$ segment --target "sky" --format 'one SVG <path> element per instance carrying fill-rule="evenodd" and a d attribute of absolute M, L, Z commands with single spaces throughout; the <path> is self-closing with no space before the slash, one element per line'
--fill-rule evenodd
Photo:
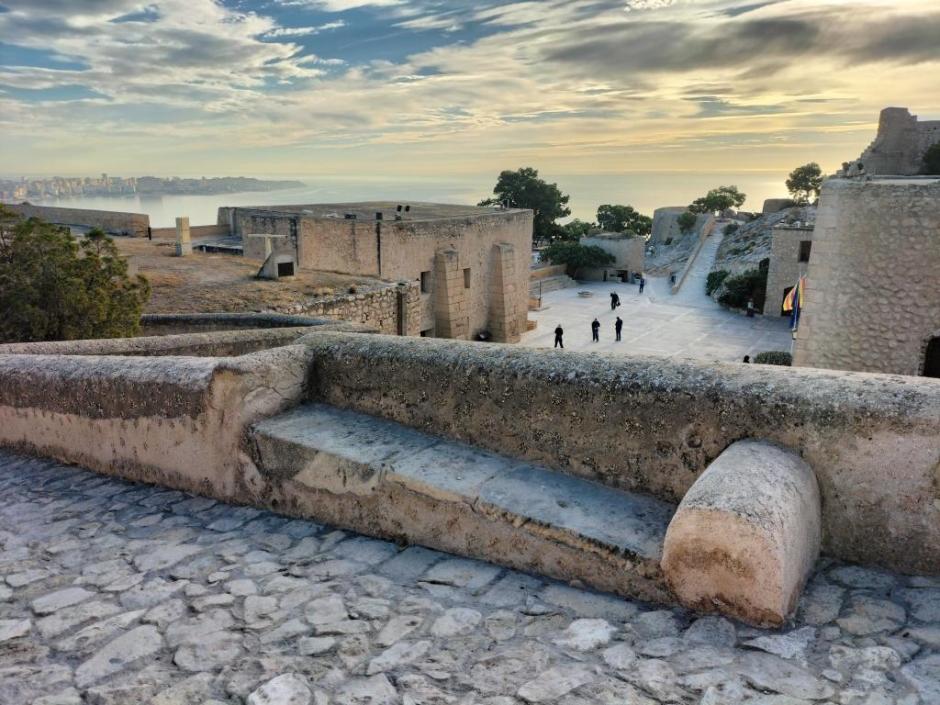
<path fill-rule="evenodd" d="M 811 160 L 829 172 L 858 155 L 873 137 L 880 108 L 904 105 L 924 119 L 940 119 L 940 0 L 547 0 L 518 2 L 429 0 L 0 0 L 0 174 L 44 174 L 356 176 L 447 179 L 529 165 L 551 174 L 615 174 L 652 171 L 721 172 L 785 171 Z"/>

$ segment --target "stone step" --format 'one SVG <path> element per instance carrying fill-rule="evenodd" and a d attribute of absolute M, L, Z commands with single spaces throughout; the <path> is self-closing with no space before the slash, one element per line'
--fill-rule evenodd
<path fill-rule="evenodd" d="M 530 282 L 530 296 L 538 296 L 540 291 L 543 295 L 555 291 L 576 286 L 579 284 L 576 280 L 567 275 L 559 275 L 548 277 L 538 280 L 534 280 Z"/>
<path fill-rule="evenodd" d="M 664 537 L 675 506 L 642 494 L 628 493 L 454 441 L 429 435 L 387 420 L 321 404 L 310 404 L 255 424 L 252 434 L 259 471 L 275 506 L 283 510 L 367 534 L 426 546 L 587 585 L 604 591 L 659 602 L 671 601 L 659 567 Z"/>

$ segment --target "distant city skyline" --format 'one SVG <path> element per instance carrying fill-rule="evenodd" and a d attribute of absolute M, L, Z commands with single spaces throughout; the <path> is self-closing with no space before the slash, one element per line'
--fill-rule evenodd
<path fill-rule="evenodd" d="M 560 174 L 610 174 L 651 171 L 751 173 L 781 173 L 813 159 L 827 172 L 858 155 L 870 140 L 882 106 L 906 106 L 926 120 L 940 117 L 940 4 L 933 0 L 553 0 L 530 2 L 413 0 L 0 0 L 0 174 L 33 176 L 77 176 L 104 172 L 132 176 L 393 176 L 427 178 L 495 173 L 501 169 L 534 166 L 550 181 Z"/>

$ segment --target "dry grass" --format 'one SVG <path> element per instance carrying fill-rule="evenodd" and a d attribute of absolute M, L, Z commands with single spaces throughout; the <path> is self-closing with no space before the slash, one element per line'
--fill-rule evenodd
<path fill-rule="evenodd" d="M 146 309 L 147 313 L 239 312 L 285 309 L 298 303 L 347 293 L 352 286 L 360 293 L 386 285 L 376 279 L 316 271 L 302 271 L 290 280 L 271 281 L 255 279 L 259 264 L 234 255 L 196 252 L 186 257 L 176 257 L 173 242 L 123 238 L 117 238 L 118 247 L 140 274 L 146 277 L 151 284 L 152 294 Z"/>

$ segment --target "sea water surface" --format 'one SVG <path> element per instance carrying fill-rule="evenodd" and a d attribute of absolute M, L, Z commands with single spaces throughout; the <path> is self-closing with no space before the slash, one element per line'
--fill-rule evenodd
<path fill-rule="evenodd" d="M 496 180 L 495 175 L 393 179 L 378 178 L 264 175 L 262 179 L 294 179 L 305 183 L 303 187 L 273 191 L 209 195 L 182 195 L 82 196 L 69 198 L 31 199 L 35 204 L 145 213 L 150 216 L 152 227 L 173 226 L 176 216 L 188 216 L 193 226 L 216 223 L 217 209 L 221 206 L 275 205 L 380 200 L 423 201 L 470 204 L 490 196 Z M 570 196 L 569 206 L 573 217 L 594 221 L 598 204 L 628 204 L 649 216 L 657 207 L 686 205 L 712 188 L 723 185 L 735 185 L 749 196 L 742 209 L 760 211 L 764 199 L 786 196 L 784 172 L 634 172 L 615 174 L 540 174 L 545 180 L 556 182 L 562 191 Z"/>

